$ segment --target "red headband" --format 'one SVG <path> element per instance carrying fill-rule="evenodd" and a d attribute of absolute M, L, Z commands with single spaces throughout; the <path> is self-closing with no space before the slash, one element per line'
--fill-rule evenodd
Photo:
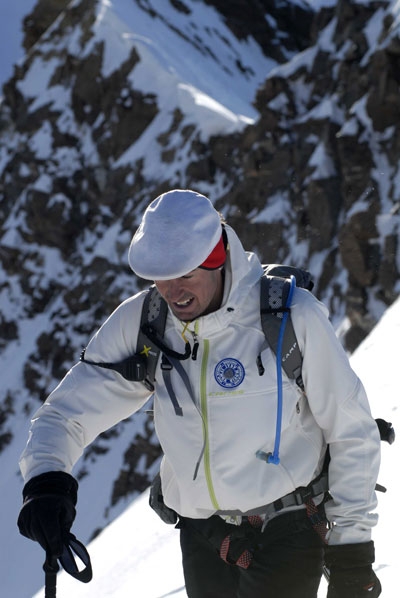
<path fill-rule="evenodd" d="M 226 260 L 226 251 L 222 234 L 221 237 L 217 244 L 209 255 L 203 263 L 198 267 L 209 270 L 213 270 L 222 267 Z"/>

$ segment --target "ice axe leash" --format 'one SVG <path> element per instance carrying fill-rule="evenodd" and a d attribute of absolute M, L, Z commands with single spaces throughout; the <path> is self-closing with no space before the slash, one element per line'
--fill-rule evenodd
<path fill-rule="evenodd" d="M 63 551 L 60 557 L 53 557 L 50 553 L 46 553 L 46 558 L 43 567 L 45 574 L 45 598 L 56 598 L 56 587 L 57 573 L 59 570 L 58 560 L 66 572 L 81 582 L 86 583 L 92 579 L 92 568 L 89 553 L 83 544 L 70 532 L 63 546 Z M 84 569 L 79 569 L 75 557 L 79 559 L 84 566 Z"/>

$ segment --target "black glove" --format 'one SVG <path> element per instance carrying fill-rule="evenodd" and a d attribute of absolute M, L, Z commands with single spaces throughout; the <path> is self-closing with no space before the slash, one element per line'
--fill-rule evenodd
<path fill-rule="evenodd" d="M 70 475 L 63 472 L 49 472 L 37 476 L 28 481 L 23 490 L 23 496 L 24 502 L 18 518 L 18 526 L 21 534 L 39 543 L 47 553 L 57 558 L 62 554 L 64 545 L 67 541 L 69 532 L 76 514 L 75 507 L 77 500 L 78 482 Z"/>
<path fill-rule="evenodd" d="M 377 598 L 381 593 L 382 588 L 380 583 L 372 568 L 372 564 L 375 559 L 373 540 L 369 542 L 357 544 L 333 545 L 325 547 L 325 563 L 330 572 L 330 577 L 327 598 Z"/>

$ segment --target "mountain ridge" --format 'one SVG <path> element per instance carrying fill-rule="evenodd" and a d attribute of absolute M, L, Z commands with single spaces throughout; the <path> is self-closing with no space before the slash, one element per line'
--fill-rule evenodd
<path fill-rule="evenodd" d="M 297 2 L 273 1 L 223 3 L 216 1 L 123 0 L 111 2 L 41 0 L 24 22 L 26 58 L 15 67 L 13 77 L 5 84 L 0 110 L 0 292 L 2 311 L 0 319 L 0 356 L 3 372 L 3 400 L 0 415 L 0 458 L 7 463 L 3 487 L 18 496 L 23 484 L 15 464 L 26 437 L 28 419 L 75 361 L 95 330 L 121 301 L 144 286 L 132 276 L 127 263 L 127 248 L 146 204 L 166 189 L 189 186 L 209 196 L 237 231 L 247 249 L 256 251 L 265 262 L 288 262 L 309 267 L 316 281 L 316 294 L 329 306 L 333 321 L 347 350 L 353 351 L 399 294 L 399 205 L 398 127 L 399 8 L 395 1 Z M 86 452 L 75 472 L 80 482 L 80 499 L 85 506 L 82 526 L 84 541 L 94 536 L 148 485 L 157 468 L 160 451 L 151 421 L 143 411 L 100 437 Z M 237 18 L 247 5 L 246 19 Z M 14 521 L 4 525 L 13 534 Z M 93 488 L 104 488 L 99 496 Z"/>

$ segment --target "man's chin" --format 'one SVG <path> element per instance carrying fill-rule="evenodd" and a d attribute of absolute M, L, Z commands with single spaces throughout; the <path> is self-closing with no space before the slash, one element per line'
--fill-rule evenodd
<path fill-rule="evenodd" d="M 177 313 L 174 312 L 174 315 L 180 320 L 185 323 L 190 322 L 198 318 L 199 317 L 198 315 L 194 315 Z"/>
<path fill-rule="evenodd" d="M 171 309 L 175 316 L 180 320 L 184 322 L 190 322 L 196 319 L 202 315 L 202 314 L 193 310 L 175 309 L 177 308 L 171 307 Z"/>

